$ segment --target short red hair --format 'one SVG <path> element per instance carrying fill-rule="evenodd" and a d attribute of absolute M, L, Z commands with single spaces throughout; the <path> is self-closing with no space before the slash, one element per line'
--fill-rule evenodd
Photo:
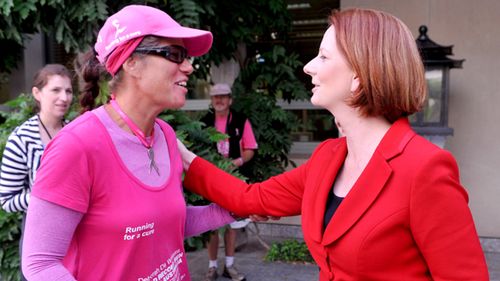
<path fill-rule="evenodd" d="M 334 26 L 336 34 L 336 41 L 339 49 L 352 69 L 358 76 L 360 85 L 349 101 L 350 105 L 358 108 L 364 116 L 383 116 L 391 123 L 403 116 L 407 116 L 419 111 L 422 107 L 427 94 L 427 86 L 423 64 L 414 38 L 406 25 L 399 19 L 387 13 L 374 10 L 353 8 L 341 11 L 333 11 L 330 17 L 330 22 Z"/>

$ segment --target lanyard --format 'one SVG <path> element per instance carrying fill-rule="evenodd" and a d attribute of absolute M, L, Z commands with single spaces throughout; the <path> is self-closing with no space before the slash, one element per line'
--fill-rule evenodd
<path fill-rule="evenodd" d="M 123 112 L 114 98 L 112 98 L 110 102 L 111 105 L 114 109 L 120 116 L 130 129 L 137 137 L 143 145 L 147 148 L 147 152 L 149 159 L 149 174 L 153 168 L 159 176 L 159 170 L 155 162 L 153 146 L 154 142 L 154 127 L 153 127 L 150 139 L 150 141 L 148 141 L 145 135 L 131 119 Z"/>
<path fill-rule="evenodd" d="M 44 124 L 41 118 L 40 114 L 37 114 L 38 120 L 41 125 L 43 128 L 45 132 L 49 138 L 49 140 L 52 140 L 52 136 Z M 63 120 L 61 120 L 61 129 L 65 125 Z"/>

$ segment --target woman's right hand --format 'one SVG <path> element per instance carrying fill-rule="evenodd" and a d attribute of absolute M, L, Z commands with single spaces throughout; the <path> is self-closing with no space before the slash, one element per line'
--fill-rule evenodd
<path fill-rule="evenodd" d="M 178 139 L 177 138 L 177 143 L 178 147 L 182 160 L 184 170 L 186 171 L 188 170 L 190 165 L 194 159 L 195 158 L 198 156 L 186 148 L 186 146 Z"/>

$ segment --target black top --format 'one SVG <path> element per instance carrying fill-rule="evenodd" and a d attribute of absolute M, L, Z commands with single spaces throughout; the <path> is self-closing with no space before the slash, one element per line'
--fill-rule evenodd
<path fill-rule="evenodd" d="M 323 230 L 325 230 L 327 226 L 337 209 L 341 203 L 343 201 L 344 197 L 339 197 L 335 195 L 333 191 L 333 186 L 332 189 L 329 193 L 328 199 L 327 200 L 325 213 L 324 217 L 324 221 Z"/>
<path fill-rule="evenodd" d="M 244 131 L 244 126 L 247 118 L 244 114 L 240 113 L 230 110 L 230 114 L 229 112 L 226 123 L 226 133 L 229 137 L 229 158 L 234 159 L 241 157 L 240 146 L 240 141 L 243 135 Z M 209 111 L 206 115 L 202 117 L 200 121 L 206 124 L 206 126 L 215 127 L 215 115 L 214 111 Z"/>

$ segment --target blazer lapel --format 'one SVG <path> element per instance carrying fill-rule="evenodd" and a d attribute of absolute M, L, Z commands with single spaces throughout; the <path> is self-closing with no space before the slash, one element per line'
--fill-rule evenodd
<path fill-rule="evenodd" d="M 411 130 L 407 118 L 402 118 L 394 123 L 381 141 L 369 162 L 351 190 L 337 209 L 326 229 L 323 238 L 322 244 L 326 245 L 331 243 L 338 239 L 352 227 L 369 208 L 377 198 L 380 193 L 388 181 L 392 173 L 392 169 L 389 164 L 389 160 L 401 153 L 408 142 L 416 134 Z"/>
<path fill-rule="evenodd" d="M 351 190 L 337 209 L 325 231 L 324 237 L 322 243 L 325 245 L 333 242 L 340 237 L 352 227 L 376 199 L 378 195 L 385 185 L 391 174 L 392 170 L 383 157 L 379 155 L 374 154 L 369 163 Z"/>
<path fill-rule="evenodd" d="M 324 159 L 319 159 L 318 164 L 315 168 L 319 170 L 312 181 L 310 186 L 315 187 L 309 192 L 307 192 L 307 200 L 304 200 L 303 208 L 307 208 L 307 211 L 303 212 L 302 221 L 303 229 L 309 231 L 311 238 L 318 242 L 321 242 L 323 234 L 323 222 L 328 194 L 332 188 L 333 182 L 339 170 L 343 164 L 346 156 L 347 150 L 345 139 L 341 139 L 341 142 L 323 155 L 319 155 Z"/>

